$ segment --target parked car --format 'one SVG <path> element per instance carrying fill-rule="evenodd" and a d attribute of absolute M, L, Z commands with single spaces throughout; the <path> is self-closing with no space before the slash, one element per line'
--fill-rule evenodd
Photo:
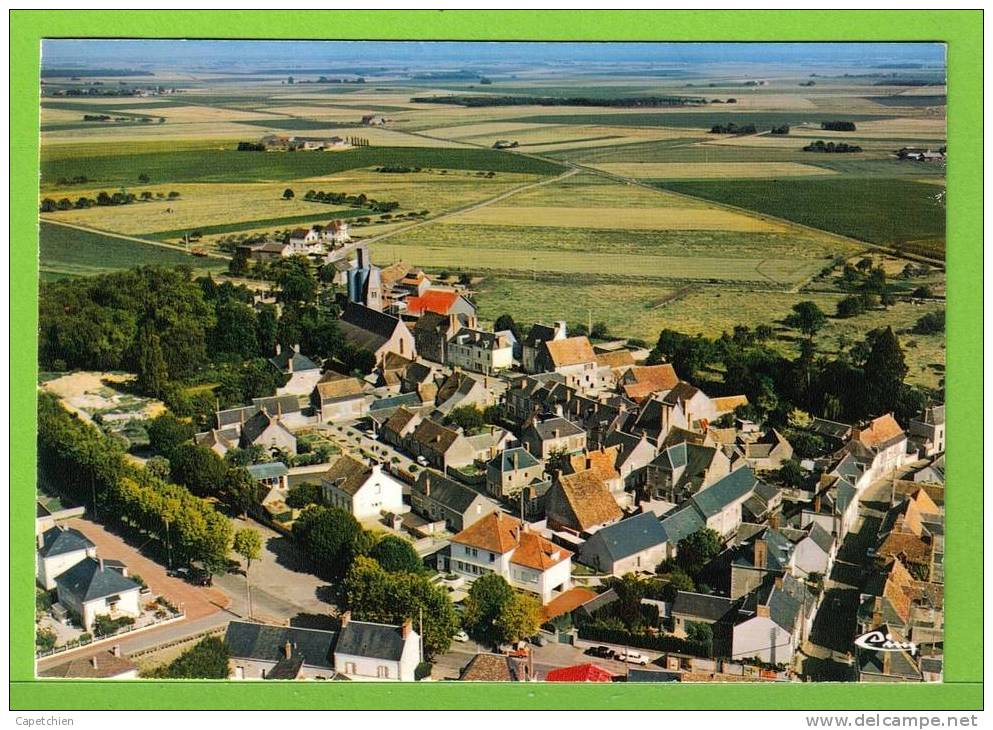
<path fill-rule="evenodd" d="M 621 661 L 642 666 L 646 666 L 650 663 L 648 658 L 639 652 L 629 651 L 627 652 L 615 652 L 615 658 Z"/>
<path fill-rule="evenodd" d="M 420 455 L 416 457 L 416 462 L 421 466 L 425 466 L 429 465 L 427 460 L 424 456 Z"/>
<path fill-rule="evenodd" d="M 538 634 L 528 638 L 529 642 L 534 645 L 540 647 L 546 646 L 548 642 L 546 638 L 540 634 Z"/>
<path fill-rule="evenodd" d="M 872 559 L 876 558 L 877 549 L 873 546 L 867 547 L 866 554 L 867 558 Z"/>
<path fill-rule="evenodd" d="M 583 654 L 600 658 L 611 659 L 615 658 L 615 652 L 611 647 L 600 645 L 602 646 L 597 646 L 589 647 Z"/>
<path fill-rule="evenodd" d="M 464 630 L 460 630 L 454 635 L 454 639 L 458 642 L 468 642 L 469 638 L 468 634 Z"/>

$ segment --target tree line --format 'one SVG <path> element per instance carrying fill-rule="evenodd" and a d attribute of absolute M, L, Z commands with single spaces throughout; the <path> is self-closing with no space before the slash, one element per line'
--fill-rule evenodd
<path fill-rule="evenodd" d="M 138 195 L 123 191 L 111 193 L 104 191 L 99 192 L 95 198 L 80 196 L 74 202 L 66 197 L 57 200 L 47 197 L 42 200 L 39 209 L 41 213 L 74 209 L 83 209 L 98 206 L 111 206 L 126 205 L 141 201 L 146 202 L 154 199 L 174 201 L 180 197 L 180 193 L 172 190 L 168 194 L 160 192 L 143 191 Z"/>
<path fill-rule="evenodd" d="M 701 97 L 669 96 L 633 96 L 597 98 L 593 97 L 560 97 L 493 95 L 444 95 L 412 98 L 410 102 L 417 103 L 446 104 L 468 107 L 525 106 L 568 106 L 591 107 L 641 108 L 673 107 L 706 104 L 707 100 Z"/>
<path fill-rule="evenodd" d="M 163 554 L 181 562 L 200 560 L 210 569 L 219 570 L 226 562 L 232 538 L 230 522 L 208 502 L 195 496 L 185 487 L 168 482 L 127 458 L 120 445 L 62 407 L 54 395 L 41 392 L 38 402 L 38 453 L 40 468 L 51 483 L 58 484 L 77 502 L 90 505 L 94 518 L 138 531 L 155 542 Z"/>
<path fill-rule="evenodd" d="M 823 153 L 854 153 L 861 152 L 862 148 L 858 145 L 841 142 L 836 143 L 831 141 L 826 143 L 822 140 L 818 140 L 803 147 L 803 151 Z"/>

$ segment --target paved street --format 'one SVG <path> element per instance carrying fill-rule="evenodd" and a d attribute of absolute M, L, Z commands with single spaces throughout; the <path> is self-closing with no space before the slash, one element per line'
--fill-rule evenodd
<path fill-rule="evenodd" d="M 254 619 L 283 625 L 289 618 L 292 624 L 319 628 L 328 623 L 328 618 L 333 609 L 334 588 L 312 574 L 290 539 L 271 529 L 253 521 L 231 518 L 233 530 L 249 527 L 262 535 L 263 549 L 261 559 L 253 562 L 251 569 L 251 578 Z M 231 612 L 240 616 L 248 616 L 245 576 L 235 572 L 215 577 L 215 585 L 229 597 Z"/>

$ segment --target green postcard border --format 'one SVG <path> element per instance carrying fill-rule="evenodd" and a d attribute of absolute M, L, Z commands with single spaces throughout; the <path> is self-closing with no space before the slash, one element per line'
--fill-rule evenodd
<path fill-rule="evenodd" d="M 14 11 L 10 12 L 10 238 L 11 412 L 10 485 L 10 708 L 15 710 L 128 709 L 724 709 L 966 710 L 982 708 L 982 214 L 982 11 L 778 11 L 177 11 Z M 947 321 L 948 479 L 953 485 L 947 499 L 949 529 L 946 541 L 946 626 L 945 681 L 942 685 L 801 684 L 779 685 L 518 685 L 309 683 L 163 682 L 129 681 L 126 693 L 109 689 L 110 683 L 33 680 L 33 542 L 37 348 L 14 340 L 12 334 L 37 331 L 38 239 L 37 208 L 40 39 L 47 37 L 299 38 L 410 40 L 820 41 L 940 41 L 948 44 L 948 188 Z"/>

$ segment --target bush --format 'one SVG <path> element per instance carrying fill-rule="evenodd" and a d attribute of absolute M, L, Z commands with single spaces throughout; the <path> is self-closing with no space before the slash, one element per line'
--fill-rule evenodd
<path fill-rule="evenodd" d="M 94 621 L 94 631 L 97 637 L 101 637 L 113 635 L 123 627 L 132 625 L 136 622 L 134 618 L 127 616 L 122 616 L 116 619 L 112 619 L 108 616 L 104 615 L 98 615 Z"/>
<path fill-rule="evenodd" d="M 943 311 L 934 312 L 926 314 L 917 321 L 913 328 L 913 332 L 917 334 L 935 334 L 944 332 L 945 328 L 945 312 Z"/>
<path fill-rule="evenodd" d="M 662 635 L 639 634 L 617 629 L 607 628 L 595 625 L 586 625 L 579 628 L 578 634 L 581 639 L 641 648 L 656 651 L 682 653 L 700 657 L 711 657 L 713 649 L 701 643 L 682 639 L 674 636 Z"/>
<path fill-rule="evenodd" d="M 35 639 L 36 649 L 40 651 L 47 651 L 52 649 L 56 646 L 57 636 L 51 629 L 41 628 L 36 633 Z"/>
<path fill-rule="evenodd" d="M 415 681 L 419 681 L 425 678 L 430 677 L 433 667 L 432 663 L 425 661 L 421 661 L 415 669 Z"/>

